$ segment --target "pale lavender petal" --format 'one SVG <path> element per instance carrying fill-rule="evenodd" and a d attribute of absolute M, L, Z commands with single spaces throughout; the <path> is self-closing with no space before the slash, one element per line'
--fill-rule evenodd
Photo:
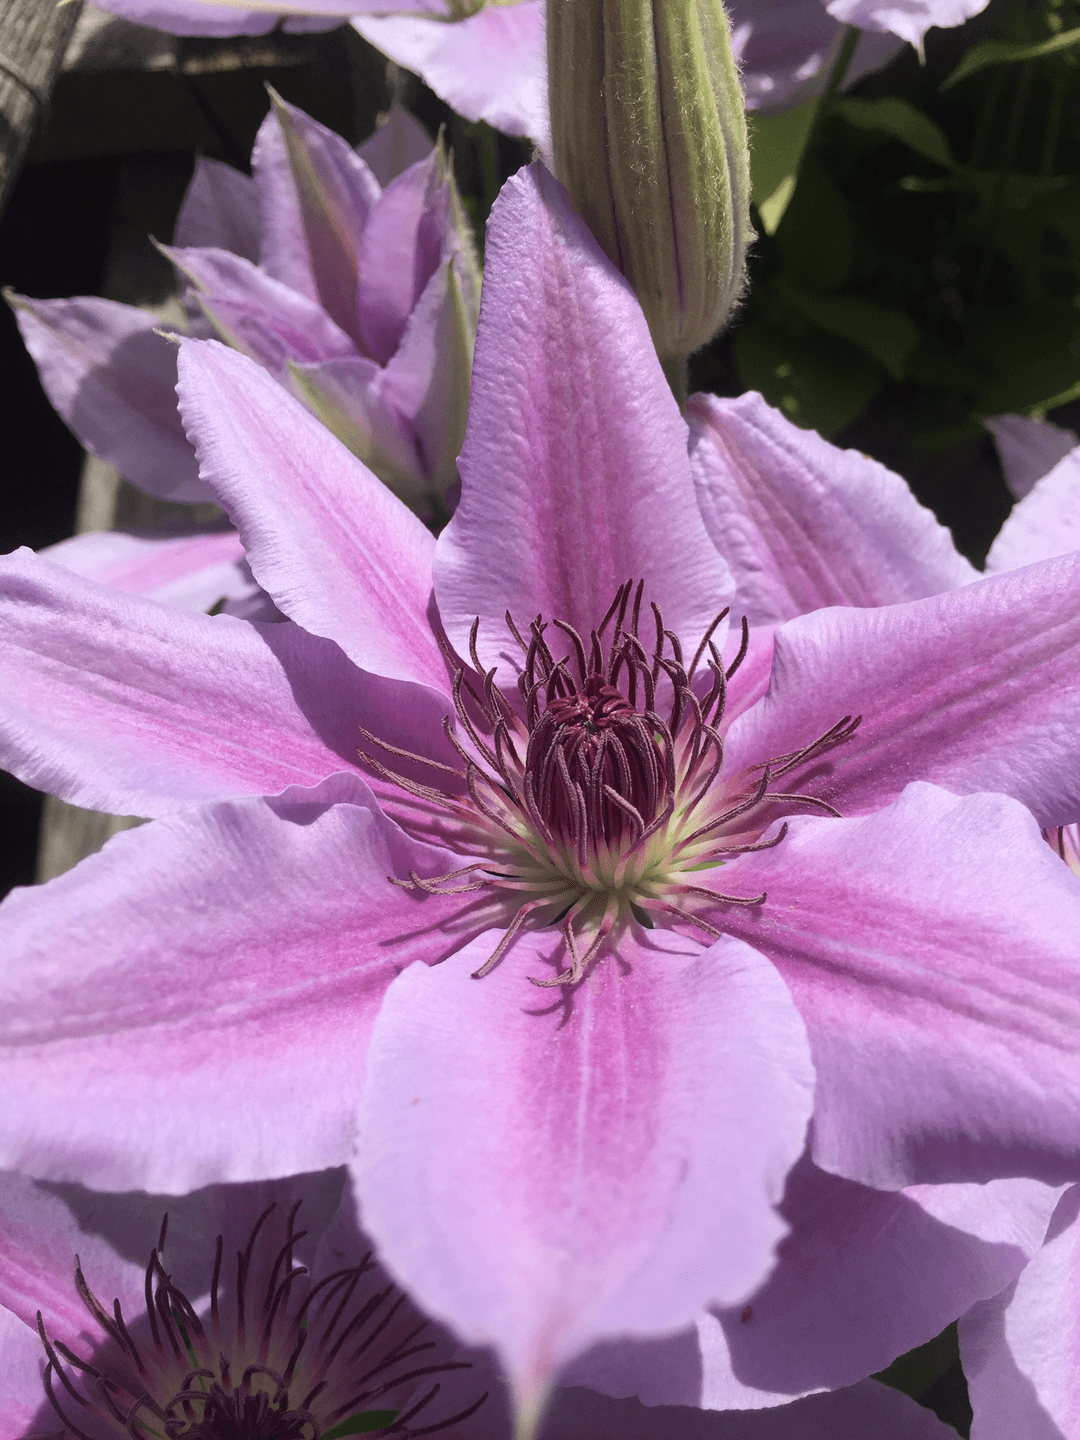
<path fill-rule="evenodd" d="M 1077 445 L 1079 437 L 1071 431 L 1044 420 L 1038 421 L 1022 415 L 1002 415 L 985 419 L 983 423 L 993 436 L 1006 481 L 1015 498 L 1020 499 L 1027 495 L 1038 480 L 1048 473 Z"/>
<path fill-rule="evenodd" d="M 446 668 L 428 621 L 434 541 L 421 522 L 311 415 L 250 361 L 214 342 L 191 342 L 181 352 L 179 389 L 185 424 L 200 456 L 202 472 L 237 525 L 254 575 L 283 611 L 311 633 L 335 640 L 356 664 L 373 673 L 430 687 L 441 695 L 447 689 Z"/>
<path fill-rule="evenodd" d="M 224 616 L 198 616 L 86 581 L 25 550 L 0 560 L 0 653 L 6 682 L 0 695 L 0 761 L 22 780 L 81 806 L 150 817 L 213 798 L 274 793 L 292 784 L 314 784 L 330 773 L 357 768 L 358 725 L 373 728 L 406 749 L 447 759 L 440 721 L 449 704 L 428 700 L 425 692 L 358 671 L 333 644 L 286 624 L 254 625 Z"/>
<path fill-rule="evenodd" d="M 105 1292 L 107 1305 L 117 1298 L 126 1312 L 143 1309 L 144 1267 L 123 1259 L 107 1241 L 82 1229 L 65 1202 L 23 1175 L 0 1173 L 0 1304 L 32 1332 L 40 1354 L 44 1354 L 36 1332 L 36 1315 L 40 1309 L 49 1335 L 73 1346 L 98 1343 L 101 1333 L 78 1295 L 73 1278 L 74 1256 L 78 1254 L 86 1271 L 95 1277 L 91 1288 Z M 38 1400 L 45 1398 L 38 1375 Z"/>
<path fill-rule="evenodd" d="M 109 531 L 80 534 L 41 551 L 41 555 L 78 575 L 115 589 L 142 596 L 184 609 L 206 612 L 221 601 L 246 601 L 260 592 L 244 561 L 243 548 L 235 531 L 162 537 L 151 533 Z"/>
<path fill-rule="evenodd" d="M 1045 475 L 1036 481 L 1030 492 L 1018 501 L 1004 523 L 988 554 L 986 568 L 990 574 L 1014 569 L 1041 560 L 1067 554 L 1080 549 L 1080 446 L 1074 448 Z"/>
<path fill-rule="evenodd" d="M 787 838 L 774 849 L 739 858 L 722 871 L 727 894 L 767 894 L 767 902 L 752 910 L 716 909 L 712 921 L 747 940 L 777 964 L 807 1025 L 817 1073 L 813 1157 L 822 1168 L 878 1188 L 1023 1176 L 1059 1184 L 1077 1173 L 1077 1127 L 1080 1122 L 1080 883 L 1045 842 L 1030 814 L 1004 795 L 978 794 L 961 798 L 920 782 L 884 810 L 863 819 L 793 818 Z"/>
<path fill-rule="evenodd" d="M 41 1413 L 44 1398 L 43 1377 L 45 1357 L 37 1331 L 0 1305 L 0 1440 L 23 1440 L 27 1434 L 33 1433 L 32 1423 Z"/>
<path fill-rule="evenodd" d="M 736 610 L 746 613 L 752 624 L 774 624 L 817 608 L 834 605 L 877 606 L 932 595 L 976 580 L 979 574 L 955 549 L 949 532 L 916 500 L 904 479 L 855 450 L 841 450 L 813 432 L 795 426 L 752 391 L 734 400 L 695 394 L 686 405 L 692 469 L 707 530 L 733 571 L 737 587 Z"/>
<path fill-rule="evenodd" d="M 788 108 L 822 93 L 843 39 L 844 27 L 826 12 L 820 0 L 732 0 L 726 7 L 732 24 L 733 47 L 740 62 L 742 82 L 748 110 Z M 892 36 L 863 32 L 845 74 L 845 87 L 884 65 L 902 48 L 903 42 Z"/>
<path fill-rule="evenodd" d="M 291 789 L 276 800 L 253 799 L 204 807 L 115 836 L 104 849 L 46 886 L 14 891 L 0 909 L 4 964 L 0 977 L 0 1092 L 5 1096 L 0 1161 L 40 1177 L 77 1180 L 92 1187 L 182 1191 L 213 1182 L 275 1176 L 341 1164 L 351 1150 L 369 1030 L 387 987 L 397 973 L 417 959 L 434 964 L 452 945 L 439 930 L 461 897 L 416 896 L 388 883 L 389 874 L 442 873 L 456 857 L 409 840 L 377 811 L 351 802 L 367 792 L 356 777 L 338 776 L 314 790 Z"/>
<path fill-rule="evenodd" d="M 102 0 L 102 8 L 129 21 L 176 35 L 226 37 L 237 35 L 262 35 L 273 29 L 280 19 L 280 14 L 276 12 L 220 5 L 214 0 Z"/>
<path fill-rule="evenodd" d="M 260 129 L 251 159 L 262 219 L 262 247 L 259 261 L 270 275 L 320 303 L 340 328 L 354 340 L 358 339 L 356 299 L 358 249 L 364 225 L 381 189 L 363 160 L 341 137 L 274 95 L 274 106 Z"/>
<path fill-rule="evenodd" d="M 184 434 L 176 408 L 176 346 L 154 332 L 161 320 L 144 310 L 95 297 L 40 301 L 9 295 L 24 340 L 38 368 L 42 384 L 52 404 L 85 447 L 115 467 L 134 485 L 159 499 L 197 504 L 212 498 L 200 480 L 194 454 Z"/>
<path fill-rule="evenodd" d="M 426 158 L 432 150 L 432 141 L 422 124 L 405 107 L 395 103 L 387 113 L 385 119 L 369 139 L 357 147 L 357 152 L 366 163 L 380 185 L 385 188 L 394 179 L 414 164 Z"/>
<path fill-rule="evenodd" d="M 424 470 L 419 457 L 412 423 L 403 418 L 390 387 L 386 386 L 386 372 L 371 359 L 358 355 L 351 358 L 305 364 L 292 362 L 287 369 L 294 388 L 314 415 L 390 488 L 405 500 L 417 500 L 423 492 Z"/>
<path fill-rule="evenodd" d="M 862 30 L 891 33 L 905 40 L 922 53 L 924 36 L 930 27 L 957 27 L 986 8 L 987 0 L 830 0 L 826 7 L 828 13 L 844 24 L 856 26 Z"/>
<path fill-rule="evenodd" d="M 664 377 L 637 300 L 573 210 L 562 187 L 537 163 L 508 181 L 492 211 L 487 231 L 485 275 L 466 440 L 460 459 L 463 499 L 439 541 L 435 587 L 446 630 L 457 647 L 465 645 L 474 616 L 481 617 L 481 650 L 488 664 L 521 660 L 503 619 L 507 608 L 524 627 L 537 613 L 567 621 L 586 636 L 604 617 L 621 583 L 644 579 L 646 600 L 660 604 L 666 624 L 693 654 L 702 633 L 731 596 L 730 573 L 704 530 L 690 475 L 686 427 Z"/>
<path fill-rule="evenodd" d="M 803 787 L 826 797 L 845 814 L 866 811 L 888 802 L 912 779 L 926 779 L 961 793 L 996 789 L 1023 801 L 1045 826 L 1070 823 L 1080 814 L 1080 612 L 1074 599 L 1080 588 L 1080 555 L 1074 554 L 993 577 L 936 598 L 872 610 L 825 610 L 790 621 L 776 630 L 773 678 L 767 697 L 734 724 L 727 740 L 731 771 L 799 750 L 847 714 L 864 716 L 853 738 L 815 764 Z"/>
<path fill-rule="evenodd" d="M 443 491 L 457 479 L 457 463 L 464 436 L 470 400 L 471 366 L 476 324 L 467 275 L 463 278 L 463 258 L 450 254 L 431 277 L 409 318 L 398 350 L 376 379 L 374 388 L 386 408 L 402 417 L 411 434 L 416 457 L 416 471 L 428 488 Z"/>
<path fill-rule="evenodd" d="M 181 248 L 208 247 L 226 250 L 254 262 L 259 258 L 259 217 L 257 195 L 253 180 L 231 166 L 200 156 L 176 221 L 174 244 Z"/>
<path fill-rule="evenodd" d="M 537 990 L 528 977 L 547 975 L 559 934 L 526 933 L 485 980 L 471 978 L 499 937 L 492 931 L 434 970 L 416 965 L 394 982 L 374 1031 L 354 1171 L 364 1220 L 387 1263 L 421 1304 L 469 1342 L 495 1345 L 526 1408 L 540 1398 L 559 1364 L 605 1333 L 651 1333 L 686 1323 L 706 1297 L 736 1301 L 767 1271 L 781 1230 L 774 1212 L 787 1170 L 801 1150 L 813 1087 L 801 1026 L 777 975 L 751 948 L 725 938 L 706 950 L 669 932 L 654 931 L 620 941 L 619 960 L 602 964 L 572 996 Z"/>
<path fill-rule="evenodd" d="M 815 1396 L 766 1412 L 720 1414 L 686 1408 L 645 1406 L 633 1399 L 613 1400 L 582 1388 L 557 1390 L 539 1440 L 955 1440 L 957 1432 L 907 1396 L 869 1378 L 845 1390 Z"/>
<path fill-rule="evenodd" d="M 619 1396 L 636 1395 L 647 1404 L 698 1404 L 716 1410 L 770 1408 L 801 1394 L 848 1385 L 889 1365 L 896 1356 L 932 1339 L 960 1313 L 1006 1286 L 1039 1250 L 1059 1192 L 1027 1180 L 919 1187 L 896 1193 L 873 1190 L 824 1173 L 804 1158 L 790 1174 L 781 1213 L 792 1228 L 780 1246 L 776 1268 L 751 1299 L 749 1315 L 743 1306 L 703 1314 L 694 1329 L 656 1341 L 610 1341 L 576 1363 L 561 1378 Z"/>
<path fill-rule="evenodd" d="M 359 246 L 357 302 L 359 309 L 360 336 L 367 354 L 384 366 L 397 351 L 407 320 L 439 263 L 446 223 L 446 194 L 436 196 L 440 168 L 445 162 L 431 149 L 428 155 L 392 181 L 372 208 Z M 437 207 L 444 212 L 441 225 L 431 212 Z"/>
<path fill-rule="evenodd" d="M 195 284 L 198 303 L 226 341 L 269 370 L 280 380 L 287 380 L 288 360 L 308 362 L 356 356 L 355 343 L 336 325 L 320 304 L 272 277 L 248 260 L 219 249 L 183 250 L 161 247 L 182 273 Z"/>
<path fill-rule="evenodd" d="M 1063 1440 L 1078 1433 L 1080 1417 L 1080 1187 L 1073 1187 L 1061 1198 L 1043 1248 L 1014 1284 L 1000 1295 L 977 1306 L 959 1321 L 960 1350 L 974 1414 L 971 1440 Z"/>
<path fill-rule="evenodd" d="M 525 136 L 537 142 L 543 152 L 549 145 L 545 10 L 544 0 L 520 0 L 516 3 L 489 5 L 470 17 L 452 24 L 410 16 L 354 19 L 353 24 L 361 35 L 395 62 L 419 74 L 435 93 L 468 120 L 482 120 L 509 134 Z"/>

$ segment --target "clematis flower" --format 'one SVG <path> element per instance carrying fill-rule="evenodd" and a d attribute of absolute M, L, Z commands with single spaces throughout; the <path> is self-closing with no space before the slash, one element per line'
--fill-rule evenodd
<path fill-rule="evenodd" d="M 1061 1196 L 1042 1250 L 1011 1286 L 976 1307 L 959 1324 L 960 1349 L 974 1414 L 971 1434 L 974 1440 L 1009 1440 L 1020 1435 L 1036 1440 L 1061 1440 L 1075 1433 L 1080 1410 L 1076 1340 L 1080 1290 L 1080 1187 L 1074 1185 Z"/>
<path fill-rule="evenodd" d="M 388 483 L 420 510 L 439 508 L 455 477 L 467 401 L 479 277 L 470 236 L 441 146 L 432 149 L 415 121 L 398 109 L 357 154 L 341 138 L 277 98 L 255 144 L 252 180 L 215 161 L 200 160 L 177 220 L 176 246 L 165 250 L 191 285 L 186 296 L 196 334 L 218 334 L 253 358 L 296 394 Z M 126 478 L 156 497 L 193 503 L 209 499 L 175 409 L 175 347 L 155 332 L 161 321 L 146 311 L 98 298 L 38 301 L 13 296 L 17 319 L 52 403 L 88 449 L 115 465 Z M 364 156 L 387 177 L 383 188 Z"/>
<path fill-rule="evenodd" d="M 176 1436 L 228 1433 L 238 1417 L 249 1440 L 332 1433 L 451 1434 L 470 1440 L 506 1440 L 511 1430 L 501 1386 L 485 1355 L 466 1355 L 423 1317 L 380 1268 L 356 1220 L 341 1170 L 254 1185 L 216 1186 L 189 1196 L 100 1195 L 71 1186 L 48 1190 L 14 1174 L 0 1175 L 0 1440 L 55 1433 L 58 1417 L 64 1433 L 96 1439 L 157 1433 L 163 1423 Z M 856 1440 L 934 1440 L 948 1433 L 931 1415 L 886 1387 L 869 1383 L 774 1413 L 767 1424 L 675 1407 L 644 1409 L 576 1387 L 556 1394 L 542 1440 L 661 1440 L 674 1434 L 698 1440 L 822 1440 L 839 1428 Z"/>
<path fill-rule="evenodd" d="M 439 541 L 332 436 L 249 359 L 210 342 L 181 349 L 181 404 L 207 480 L 237 525 L 253 575 L 290 620 L 271 626 L 180 612 L 81 580 L 29 554 L 5 560 L 0 601 L 3 754 L 15 772 L 76 802 L 155 818 L 43 888 L 17 892 L 2 906 L 3 1161 L 38 1176 L 172 1190 L 351 1163 L 364 1223 L 397 1281 L 468 1343 L 495 1346 L 525 1419 L 534 1419 L 561 1367 L 605 1339 L 678 1332 L 708 1308 L 740 1305 L 769 1275 L 786 1224 L 776 1211 L 814 1118 L 810 1157 L 818 1169 L 879 1190 L 1024 1176 L 1057 1184 L 1077 1171 L 1076 883 L 1038 835 L 1076 806 L 1079 623 L 1069 597 L 1080 561 L 1060 558 L 903 606 L 813 612 L 761 637 L 719 620 L 734 587 L 697 509 L 684 423 L 659 369 L 639 307 L 547 174 L 537 167 L 510 181 L 493 212 L 459 508 Z"/>

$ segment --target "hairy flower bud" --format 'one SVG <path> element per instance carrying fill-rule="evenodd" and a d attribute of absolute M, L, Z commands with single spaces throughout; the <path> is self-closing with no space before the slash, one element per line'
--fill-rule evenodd
<path fill-rule="evenodd" d="M 603 248 L 636 290 L 662 360 L 683 358 L 709 340 L 724 325 L 742 290 L 746 250 L 750 240 L 748 143 L 742 92 L 722 0 L 548 0 L 548 47 L 553 159 L 556 173 Z"/>

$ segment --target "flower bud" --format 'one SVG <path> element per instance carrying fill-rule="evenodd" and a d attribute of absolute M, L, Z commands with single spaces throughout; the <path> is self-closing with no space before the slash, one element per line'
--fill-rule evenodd
<path fill-rule="evenodd" d="M 724 324 L 741 294 L 750 229 L 748 141 L 742 92 L 727 18 L 721 0 L 548 0 L 549 81 L 554 169 L 602 247 L 636 290 L 662 361 L 678 361 L 706 343 Z"/>

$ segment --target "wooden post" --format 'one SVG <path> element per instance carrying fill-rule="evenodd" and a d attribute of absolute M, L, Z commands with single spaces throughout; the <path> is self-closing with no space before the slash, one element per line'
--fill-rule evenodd
<path fill-rule="evenodd" d="M 81 9 L 81 0 L 67 0 L 61 5 L 55 0 L 4 0 L 0 7 L 0 210 L 4 204 L 17 177 L 33 132 L 46 106 L 53 83 Z"/>

